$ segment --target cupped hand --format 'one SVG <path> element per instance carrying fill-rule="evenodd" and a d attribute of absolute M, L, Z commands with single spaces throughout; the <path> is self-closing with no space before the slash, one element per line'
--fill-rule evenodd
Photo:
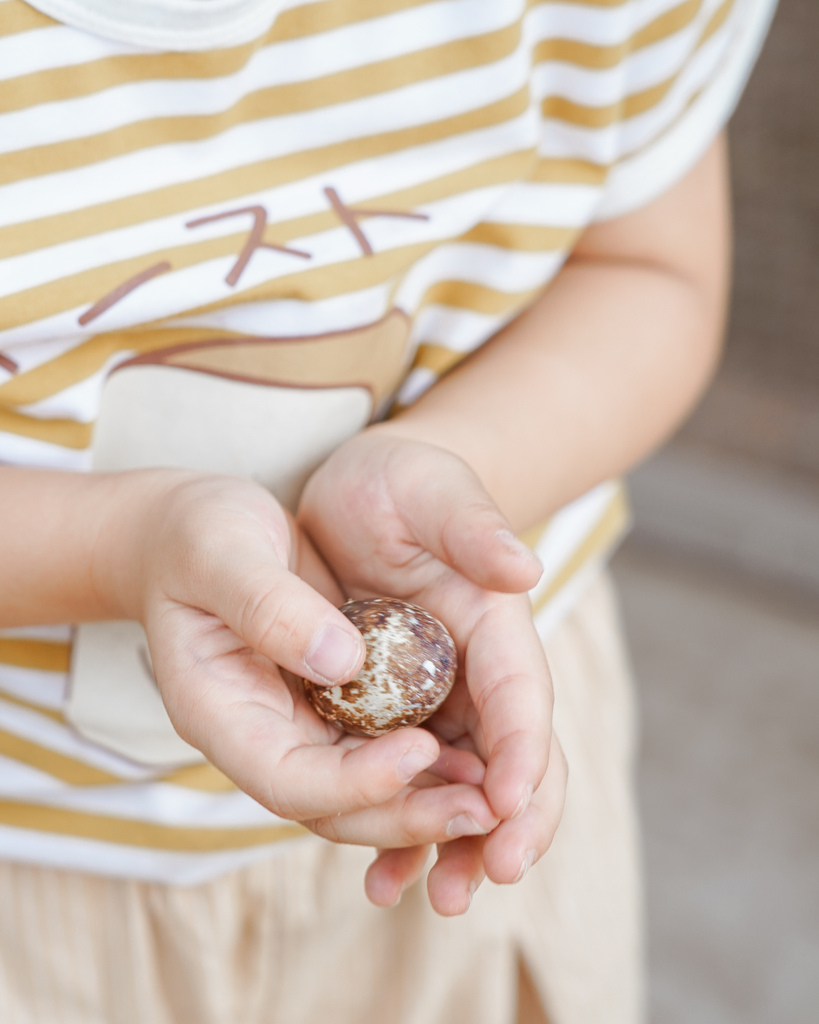
<path fill-rule="evenodd" d="M 349 597 L 392 596 L 421 605 L 441 619 L 454 637 L 459 656 L 459 672 L 453 692 L 426 727 L 453 748 L 477 754 L 486 766 L 482 789 L 499 823 L 489 837 L 462 838 L 442 846 L 427 882 L 433 908 L 444 914 L 462 913 L 485 872 L 495 882 L 513 883 L 549 845 L 562 811 L 566 772 L 561 750 L 551 734 L 552 686 L 542 646 L 534 628 L 527 592 L 537 581 L 541 571 L 536 557 L 513 536 L 506 521 L 471 469 L 456 456 L 436 446 L 402 438 L 389 423 L 366 430 L 339 448 L 309 479 L 297 517 Z M 423 868 L 427 851 L 418 847 L 401 850 L 383 849 L 369 871 L 365 886 L 373 902 L 390 905 Z"/>
<path fill-rule="evenodd" d="M 288 515 L 263 487 L 239 478 L 170 473 L 142 519 L 134 557 L 137 564 L 137 614 L 145 626 L 158 686 L 175 729 L 246 792 L 279 816 L 304 823 L 316 832 L 338 841 L 395 847 L 442 841 L 453 835 L 485 834 L 498 823 L 480 788 L 483 768 L 473 752 L 450 750 L 426 730 L 412 729 L 371 740 L 348 738 L 318 717 L 304 697 L 298 678 L 306 677 L 320 684 L 336 684 L 354 676 L 364 657 L 362 636 L 336 608 L 343 598 L 336 582 Z M 455 784 L 430 786 L 436 775 Z"/>

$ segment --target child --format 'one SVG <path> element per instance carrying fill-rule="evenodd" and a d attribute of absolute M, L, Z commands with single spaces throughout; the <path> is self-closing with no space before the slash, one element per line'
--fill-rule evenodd
<path fill-rule="evenodd" d="M 667 435 L 699 394 L 714 364 L 724 314 L 728 253 L 724 147 L 720 135 L 765 32 L 770 0 L 524 3 L 519 0 L 110 1 L 0 0 L 0 431 L 0 530 L 4 586 L 0 595 L 0 856 L 0 1019 L 11 1022 L 487 1021 L 634 1022 L 641 1015 L 639 896 L 629 780 L 630 696 L 602 561 L 624 525 L 620 490 L 609 482 Z M 297 677 L 333 686 L 353 677 L 363 658 L 361 639 L 337 609 L 343 598 L 394 595 L 427 607 L 451 628 L 462 664 L 455 690 L 430 725 L 367 741 L 338 735 L 305 705 Z M 437 844 L 425 891 L 416 884 Z"/>

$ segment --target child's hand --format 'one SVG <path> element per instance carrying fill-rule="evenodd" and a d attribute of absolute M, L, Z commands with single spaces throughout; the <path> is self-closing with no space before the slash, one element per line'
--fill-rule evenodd
<path fill-rule="evenodd" d="M 262 487 L 243 479 L 174 474 L 142 520 L 132 561 L 140 567 L 133 588 L 139 595 L 136 613 L 146 627 L 156 678 L 171 720 L 179 733 L 254 798 L 280 816 L 302 822 L 326 837 L 364 845 L 401 846 L 440 841 L 452 834 L 451 822 L 466 814 L 475 824 L 473 831 L 489 831 L 498 823 L 480 789 L 482 767 L 475 756 L 463 751 L 448 752 L 448 763 L 432 770 L 461 784 L 419 788 L 407 786 L 410 780 L 439 761 L 440 743 L 424 729 L 408 730 L 371 741 L 344 737 L 315 714 L 293 676 L 306 676 L 319 683 L 346 681 L 359 669 L 364 653 L 362 637 L 333 604 L 342 598 L 335 581 L 287 514 Z"/>
<path fill-rule="evenodd" d="M 441 914 L 465 912 L 472 892 L 486 872 L 493 881 L 511 883 L 548 847 L 561 816 L 567 771 L 561 750 L 551 735 L 551 681 L 526 594 L 541 574 L 536 558 L 513 537 L 505 520 L 472 471 L 457 457 L 435 446 L 402 439 L 389 429 L 374 427 L 352 439 L 336 451 L 308 482 L 297 517 L 350 598 L 390 595 L 419 604 L 440 618 L 453 634 L 459 653 L 459 676 L 452 694 L 428 725 L 438 736 L 459 748 L 477 752 L 486 765 L 484 792 L 500 823 L 489 837 L 460 839 L 443 846 L 427 881 L 431 902 Z M 367 875 L 367 891 L 374 903 L 391 904 L 423 868 L 426 849 L 383 850 Z"/>

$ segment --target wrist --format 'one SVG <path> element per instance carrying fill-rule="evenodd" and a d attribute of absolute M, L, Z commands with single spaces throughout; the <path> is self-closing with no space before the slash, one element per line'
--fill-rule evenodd
<path fill-rule="evenodd" d="M 502 436 L 490 415 L 477 415 L 461 403 L 450 407 L 434 399 L 438 397 L 432 393 L 393 418 L 371 426 L 368 431 L 388 439 L 426 444 L 455 456 L 468 466 L 479 479 L 490 496 L 497 501 L 499 486 L 493 467 L 503 464 Z"/>
<path fill-rule="evenodd" d="M 92 586 L 99 606 L 99 617 L 109 619 L 129 619 L 143 621 L 151 571 L 173 500 L 173 495 L 180 485 L 198 475 L 187 471 L 167 469 L 148 469 L 109 474 L 99 478 L 101 501 L 99 522 L 91 543 L 90 557 Z"/>

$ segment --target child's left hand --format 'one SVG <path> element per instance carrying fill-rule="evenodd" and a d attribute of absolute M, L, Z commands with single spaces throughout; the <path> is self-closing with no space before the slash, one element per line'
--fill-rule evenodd
<path fill-rule="evenodd" d="M 341 446 L 313 475 L 305 490 L 297 517 L 350 597 L 393 596 L 420 605 L 439 617 L 453 635 L 459 654 L 459 674 L 452 693 L 427 727 L 453 746 L 476 750 L 486 765 L 483 787 L 491 808 L 502 821 L 488 837 L 464 837 L 439 846 L 437 862 L 429 873 L 428 890 L 432 905 L 440 914 L 463 914 L 484 874 L 497 883 L 513 883 L 548 848 L 561 816 L 566 782 L 566 762 L 551 729 L 552 687 L 545 657 L 533 624 L 527 592 L 541 575 L 537 559 L 511 533 L 508 524 L 471 469 L 455 455 L 431 445 L 403 439 L 393 430 L 374 426 Z M 428 852 L 426 846 L 381 851 L 367 874 L 366 889 L 372 902 L 390 906 L 423 869 Z"/>

